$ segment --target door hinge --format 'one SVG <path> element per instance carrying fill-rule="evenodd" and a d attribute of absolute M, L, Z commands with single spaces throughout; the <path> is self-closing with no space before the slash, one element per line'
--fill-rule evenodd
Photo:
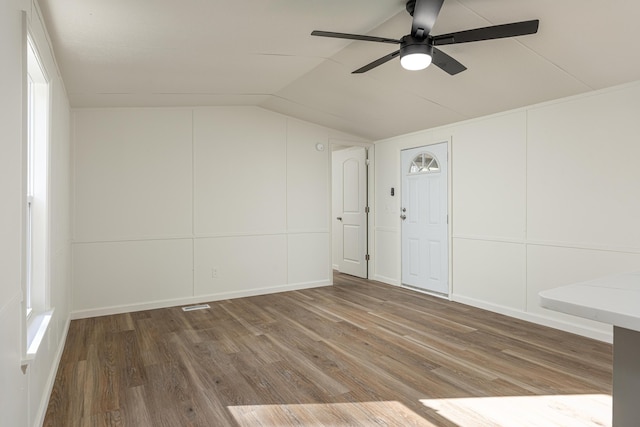
<path fill-rule="evenodd" d="M 370 260 L 370 255 L 368 254 L 365 255 L 365 260 L 368 261 Z"/>
<path fill-rule="evenodd" d="M 370 213 L 370 208 L 371 207 L 367 206 L 365 208 L 365 213 L 368 213 L 366 214 Z"/>
<path fill-rule="evenodd" d="M 370 165 L 370 160 L 367 158 L 365 161 L 365 163 L 367 166 Z"/>

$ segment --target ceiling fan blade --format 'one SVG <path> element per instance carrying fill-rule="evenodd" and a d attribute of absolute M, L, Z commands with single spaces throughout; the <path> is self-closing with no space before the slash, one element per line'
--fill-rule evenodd
<path fill-rule="evenodd" d="M 395 44 L 399 44 L 402 42 L 399 40 L 372 36 L 341 33 L 322 31 L 316 31 L 311 32 L 311 35 L 316 36 L 320 36 L 325 37 L 346 39 L 364 41 L 378 42 Z"/>
<path fill-rule="evenodd" d="M 400 50 L 398 50 L 382 57 L 356 70 L 351 73 L 354 74 L 358 74 L 366 72 L 374 68 L 387 62 L 396 57 L 400 54 Z"/>
<path fill-rule="evenodd" d="M 423 38 L 427 36 L 431 31 L 442 6 L 444 0 L 416 0 L 414 9 L 411 33 L 414 37 Z"/>
<path fill-rule="evenodd" d="M 440 50 L 434 47 L 433 52 L 432 63 L 440 68 L 444 71 L 451 75 L 455 75 L 467 69 L 466 67 L 456 60 Z"/>
<path fill-rule="evenodd" d="M 520 22 L 486 27 L 451 33 L 433 36 L 432 41 L 434 46 L 471 42 L 495 39 L 518 36 L 537 33 L 539 24 L 539 20 L 533 20 Z"/>

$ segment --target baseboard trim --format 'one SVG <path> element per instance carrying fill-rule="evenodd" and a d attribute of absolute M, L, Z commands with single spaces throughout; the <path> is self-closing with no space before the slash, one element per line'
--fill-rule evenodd
<path fill-rule="evenodd" d="M 72 320 L 139 311 L 195 304 L 231 299 L 262 295 L 313 288 L 333 285 L 330 280 L 324 280 L 322 281 L 313 281 L 263 288 L 258 288 L 235 292 L 227 292 L 197 296 L 147 302 L 123 305 L 72 311 L 71 316 Z"/>
<path fill-rule="evenodd" d="M 374 275 L 373 280 L 374 280 L 391 285 L 396 286 L 401 286 L 398 280 L 384 276 L 380 275 Z"/>
<path fill-rule="evenodd" d="M 600 341 L 611 343 L 613 342 L 613 333 L 602 331 L 584 326 L 548 317 L 535 313 L 530 313 L 472 298 L 456 295 L 452 295 L 451 300 L 456 302 L 490 311 L 552 328 L 561 330 L 594 339 Z"/>

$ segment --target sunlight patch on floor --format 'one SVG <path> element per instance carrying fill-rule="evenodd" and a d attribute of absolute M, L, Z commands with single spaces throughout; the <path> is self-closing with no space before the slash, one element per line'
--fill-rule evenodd
<path fill-rule="evenodd" d="M 438 427 L 424 419 L 399 402 L 393 401 L 383 401 L 379 402 L 355 402 L 324 404 L 300 404 L 232 406 L 228 408 L 240 426 L 250 426 L 281 427 L 299 425 L 309 427 L 332 426 L 336 427 L 380 425 L 385 426 L 403 426 Z"/>
<path fill-rule="evenodd" d="M 590 395 L 559 395 L 488 397 L 474 398 L 432 399 L 420 400 L 424 405 L 437 411 L 439 415 L 461 426 L 470 427 L 549 427 L 553 426 L 570 427 L 610 427 L 612 422 L 612 398 L 608 395 L 594 394 Z"/>

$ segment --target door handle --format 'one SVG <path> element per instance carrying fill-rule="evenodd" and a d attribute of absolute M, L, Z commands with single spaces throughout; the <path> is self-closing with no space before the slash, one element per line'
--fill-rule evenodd
<path fill-rule="evenodd" d="M 343 220 L 342 217 L 336 217 L 337 220 L 342 221 Z"/>
<path fill-rule="evenodd" d="M 400 218 L 404 221 L 406 219 L 406 215 L 402 214 L 401 216 L 400 214 Z"/>

